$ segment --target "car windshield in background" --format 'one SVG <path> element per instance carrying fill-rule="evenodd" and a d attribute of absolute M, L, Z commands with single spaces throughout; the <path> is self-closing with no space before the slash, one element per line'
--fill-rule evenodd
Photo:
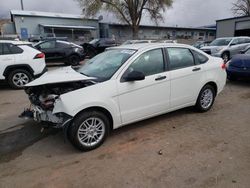
<path fill-rule="evenodd" d="M 98 55 L 88 61 L 82 66 L 78 69 L 78 72 L 87 76 L 97 78 L 98 81 L 105 81 L 111 78 L 113 75 L 122 65 L 124 63 L 136 52 L 135 50 L 127 49 L 112 49 L 114 50 L 109 50 Z"/>
<path fill-rule="evenodd" d="M 245 53 L 245 54 L 250 55 L 250 47 Z"/>
<path fill-rule="evenodd" d="M 231 42 L 232 38 L 225 38 L 223 39 L 217 39 L 210 43 L 210 46 L 226 46 Z"/>

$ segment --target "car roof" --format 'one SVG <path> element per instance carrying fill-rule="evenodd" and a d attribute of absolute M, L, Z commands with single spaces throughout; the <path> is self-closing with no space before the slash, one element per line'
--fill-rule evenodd
<path fill-rule="evenodd" d="M 23 41 L 9 40 L 0 40 L 0 43 L 10 43 L 16 45 L 22 45 L 33 44 L 31 42 Z"/>
<path fill-rule="evenodd" d="M 192 46 L 184 44 L 168 43 L 140 43 L 138 44 L 130 44 L 118 46 L 109 48 L 110 49 L 125 49 L 140 50 L 144 50 L 148 48 L 167 47 L 186 47 L 190 48 Z"/>

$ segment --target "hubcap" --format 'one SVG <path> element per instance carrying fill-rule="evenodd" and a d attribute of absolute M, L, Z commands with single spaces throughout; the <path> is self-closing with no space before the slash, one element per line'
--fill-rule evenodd
<path fill-rule="evenodd" d="M 24 73 L 18 73 L 14 74 L 14 75 L 12 79 L 13 83 L 18 87 L 21 87 L 28 83 L 29 83 L 29 77 Z"/>
<path fill-rule="evenodd" d="M 204 90 L 201 96 L 201 102 L 200 100 L 202 108 L 206 109 L 210 107 L 213 101 L 213 93 L 211 89 L 208 89 Z"/>
<path fill-rule="evenodd" d="M 103 121 L 99 118 L 93 117 L 95 118 L 89 118 L 84 121 L 79 127 L 77 135 L 78 135 L 78 139 L 82 145 L 87 146 L 93 146 L 97 144 L 101 141 L 104 136 L 105 130 L 105 126 Z"/>

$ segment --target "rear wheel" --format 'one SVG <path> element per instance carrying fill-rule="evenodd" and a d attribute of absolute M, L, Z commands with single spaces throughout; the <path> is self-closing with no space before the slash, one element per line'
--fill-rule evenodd
<path fill-rule="evenodd" d="M 107 116 L 101 112 L 97 111 L 85 111 L 87 112 L 83 112 L 77 116 L 70 127 L 68 136 L 73 145 L 80 150 L 85 151 L 89 151 L 94 149 L 100 146 L 105 140 L 110 130 L 110 124 L 109 120 Z"/>
<path fill-rule="evenodd" d="M 209 85 L 205 85 L 200 92 L 195 106 L 197 110 L 201 112 L 205 112 L 209 110 L 210 110 L 213 105 L 215 98 L 215 90 L 213 86 Z"/>
<path fill-rule="evenodd" d="M 79 65 L 80 61 L 80 57 L 77 55 L 71 55 L 69 58 L 69 64 L 73 66 L 75 66 Z"/>
<path fill-rule="evenodd" d="M 22 88 L 32 80 L 32 75 L 27 71 L 22 69 L 19 69 L 15 70 L 9 73 L 8 77 L 7 77 L 9 85 L 13 88 L 16 89 L 20 89 Z"/>

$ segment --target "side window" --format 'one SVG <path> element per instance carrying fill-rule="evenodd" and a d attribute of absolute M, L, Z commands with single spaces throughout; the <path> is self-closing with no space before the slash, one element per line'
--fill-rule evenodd
<path fill-rule="evenodd" d="M 23 53 L 23 50 L 19 47 L 12 44 L 9 44 L 9 48 L 11 53 L 14 54 L 19 54 Z"/>
<path fill-rule="evenodd" d="M 134 71 L 138 71 L 144 73 L 145 76 L 148 76 L 163 72 L 164 72 L 164 63 L 162 51 L 161 49 L 154 49 L 156 50 L 151 50 L 147 52 L 144 53 L 135 60 L 129 67 L 127 73 Z"/>
<path fill-rule="evenodd" d="M 0 55 L 4 54 L 3 53 L 3 45 L 4 44 L 0 43 Z"/>
<path fill-rule="evenodd" d="M 187 67 L 194 66 L 195 64 L 193 55 L 190 51 L 189 49 L 183 48 L 167 48 L 167 50 L 169 57 L 169 64 L 170 70 L 174 70 Z"/>
<path fill-rule="evenodd" d="M 232 45 L 238 45 L 240 43 L 239 39 L 234 39 L 231 44 Z"/>
<path fill-rule="evenodd" d="M 3 53 L 4 55 L 11 54 L 10 47 L 9 49 L 9 44 L 3 44 Z"/>
<path fill-rule="evenodd" d="M 208 60 L 208 58 L 204 55 L 194 50 L 192 50 L 193 55 L 194 54 L 196 62 L 196 64 L 203 64 L 207 62 Z"/>
<path fill-rule="evenodd" d="M 60 42 L 56 42 L 56 47 L 59 48 L 68 48 L 70 46 L 66 43 Z"/>
<path fill-rule="evenodd" d="M 46 49 L 55 48 L 55 43 L 57 42 L 53 41 L 47 41 L 49 42 L 45 42 L 41 44 L 40 45 L 41 50 L 42 49 Z"/>

